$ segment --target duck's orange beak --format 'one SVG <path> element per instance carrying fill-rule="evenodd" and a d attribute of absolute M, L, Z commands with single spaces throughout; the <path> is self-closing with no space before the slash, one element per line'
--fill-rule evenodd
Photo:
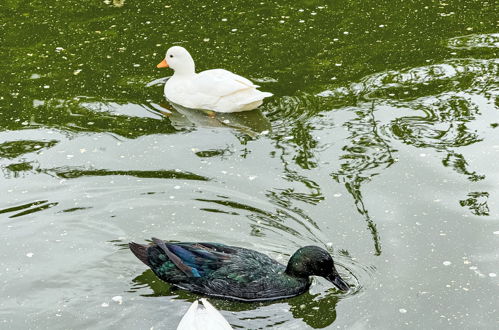
<path fill-rule="evenodd" d="M 170 66 L 168 64 L 165 58 L 164 60 L 157 65 L 157 68 L 166 68 Z"/>

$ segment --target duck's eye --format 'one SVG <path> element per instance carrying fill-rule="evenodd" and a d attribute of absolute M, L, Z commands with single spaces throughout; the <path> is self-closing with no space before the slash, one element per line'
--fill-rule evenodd
<path fill-rule="evenodd" d="M 173 58 L 173 55 L 170 55 L 170 58 Z"/>

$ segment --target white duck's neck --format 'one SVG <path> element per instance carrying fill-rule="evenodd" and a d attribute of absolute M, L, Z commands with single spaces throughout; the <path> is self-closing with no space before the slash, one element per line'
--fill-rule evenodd
<path fill-rule="evenodd" d="M 194 60 L 190 56 L 189 54 L 189 58 L 185 59 L 185 61 L 181 63 L 178 63 L 174 69 L 174 76 L 179 77 L 191 76 L 195 74 L 195 67 Z"/>

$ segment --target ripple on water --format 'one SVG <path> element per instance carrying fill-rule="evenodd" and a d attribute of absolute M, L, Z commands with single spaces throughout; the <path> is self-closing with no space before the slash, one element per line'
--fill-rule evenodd
<path fill-rule="evenodd" d="M 448 42 L 448 47 L 454 49 L 463 49 L 486 48 L 499 48 L 499 33 L 493 33 L 491 34 L 473 34 L 452 38 Z"/>
<path fill-rule="evenodd" d="M 340 297 L 345 298 L 362 293 L 372 287 L 374 283 L 374 279 L 376 268 L 372 266 L 365 265 L 346 254 L 341 254 L 337 256 L 334 256 L 335 260 L 335 264 L 340 274 L 350 285 L 350 291 L 340 294 Z"/>
<path fill-rule="evenodd" d="M 385 99 L 394 99 L 396 104 L 399 100 L 412 99 L 453 91 L 482 91 L 497 76 L 499 65 L 499 59 L 493 59 L 487 60 L 467 58 L 463 59 L 451 59 L 439 64 L 435 64 L 402 70 L 390 70 L 374 74 L 363 78 L 360 82 L 354 83 L 346 87 L 336 87 L 316 94 L 321 97 L 334 98 L 351 98 L 355 102 L 362 100 Z"/>

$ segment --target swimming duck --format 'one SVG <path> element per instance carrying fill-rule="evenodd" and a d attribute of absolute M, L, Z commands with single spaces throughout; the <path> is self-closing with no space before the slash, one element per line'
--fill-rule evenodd
<path fill-rule="evenodd" d="M 233 329 L 224 317 L 204 298 L 194 301 L 178 325 L 177 330 L 231 330 Z"/>
<path fill-rule="evenodd" d="M 247 302 L 264 301 L 288 298 L 304 293 L 310 286 L 310 276 L 315 275 L 324 277 L 335 285 L 340 290 L 347 291 L 350 287 L 339 275 L 334 266 L 333 260 L 330 254 L 322 248 L 315 246 L 306 246 L 299 249 L 292 255 L 287 266 L 283 265 L 263 254 L 253 250 L 216 243 L 194 243 L 190 242 L 170 243 L 153 237 L 153 244 L 148 246 L 132 242 L 128 244 L 135 256 L 152 269 L 155 274 L 162 280 L 183 289 L 211 296 Z"/>
<path fill-rule="evenodd" d="M 190 54 L 185 48 L 178 46 L 172 46 L 166 53 L 165 59 L 156 66 L 159 68 L 171 67 L 174 71 L 173 76 L 165 82 L 164 92 L 165 96 L 170 102 L 175 103 L 188 108 L 209 110 L 226 113 L 253 110 L 262 104 L 265 97 L 269 97 L 274 94 L 257 90 L 259 86 L 254 84 L 249 80 L 243 77 L 223 69 L 214 69 L 196 73 L 194 61 Z"/>

